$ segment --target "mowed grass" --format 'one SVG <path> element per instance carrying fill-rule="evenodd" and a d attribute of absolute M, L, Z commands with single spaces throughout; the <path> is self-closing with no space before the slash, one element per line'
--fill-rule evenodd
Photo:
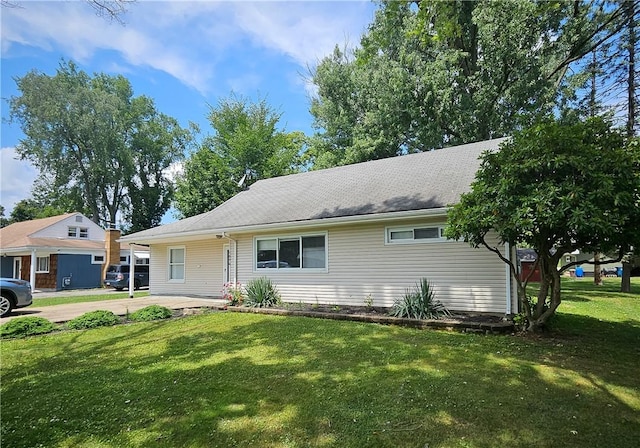
<path fill-rule="evenodd" d="M 54 297 L 38 298 L 36 294 L 34 297 L 32 306 L 38 307 L 42 307 L 65 304 L 101 301 L 123 299 L 129 298 L 129 292 L 111 292 L 104 294 L 71 295 L 65 297 L 62 292 L 61 292 L 59 297 Z M 149 291 L 134 291 L 134 298 L 149 296 Z"/>
<path fill-rule="evenodd" d="M 134 324 L 84 331 L 72 331 L 20 340 L 2 341 L 1 429 L 2 446 L 13 447 L 421 447 L 636 447 L 640 438 L 640 295 L 622 295 L 606 288 L 567 282 L 565 299 L 553 334 L 544 337 L 494 336 L 423 330 L 340 321 L 220 312 L 162 322 Z"/>

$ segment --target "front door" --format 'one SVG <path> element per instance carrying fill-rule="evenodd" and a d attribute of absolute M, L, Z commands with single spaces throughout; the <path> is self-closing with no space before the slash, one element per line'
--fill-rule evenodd
<path fill-rule="evenodd" d="M 21 260 L 22 262 L 21 257 L 16 257 L 14 258 L 13 267 L 13 278 L 20 279 L 21 279 L 21 264 L 22 266 Z"/>
<path fill-rule="evenodd" d="M 230 245 L 226 243 L 223 247 L 223 283 L 229 284 L 231 280 L 230 273 L 231 269 L 231 260 Z"/>

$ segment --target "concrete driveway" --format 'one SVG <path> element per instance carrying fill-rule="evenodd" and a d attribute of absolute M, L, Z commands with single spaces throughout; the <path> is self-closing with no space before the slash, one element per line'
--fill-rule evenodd
<path fill-rule="evenodd" d="M 1 324 L 18 317 L 31 316 L 42 317 L 56 323 L 66 322 L 87 312 L 98 310 L 108 310 L 122 316 L 150 305 L 160 305 L 174 310 L 183 309 L 204 308 L 219 309 L 225 306 L 226 300 L 211 298 L 198 298 L 179 296 L 152 296 L 69 304 L 65 304 L 42 307 L 38 307 L 38 298 L 51 297 L 63 297 L 71 295 L 93 295 L 99 291 L 107 295 L 113 290 L 103 289 L 99 290 L 68 291 L 50 292 L 35 292 L 32 306 L 15 310 L 7 317 L 0 319 Z"/>

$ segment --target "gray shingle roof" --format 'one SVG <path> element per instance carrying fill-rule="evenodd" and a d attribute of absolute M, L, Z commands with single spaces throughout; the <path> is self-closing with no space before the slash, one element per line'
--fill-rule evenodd
<path fill-rule="evenodd" d="M 123 240 L 129 240 L 188 232 L 211 230 L 223 230 L 269 224 L 302 222 L 332 218 L 438 208 L 458 202 L 461 193 L 467 192 L 479 166 L 478 158 L 484 150 L 496 150 L 504 138 L 485 141 L 426 152 L 274 178 L 261 180 L 209 212 L 127 236 Z"/>

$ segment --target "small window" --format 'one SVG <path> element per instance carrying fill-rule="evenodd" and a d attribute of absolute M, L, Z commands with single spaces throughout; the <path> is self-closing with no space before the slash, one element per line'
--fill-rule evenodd
<path fill-rule="evenodd" d="M 405 243 L 446 241 L 444 234 L 444 226 L 417 226 L 415 227 L 387 228 L 386 235 L 386 240 L 387 244 Z"/>
<path fill-rule="evenodd" d="M 169 281 L 176 281 L 183 282 L 185 279 L 185 247 L 175 247 L 173 248 L 169 248 L 169 264 L 168 269 L 169 277 Z"/>
<path fill-rule="evenodd" d="M 571 261 L 571 256 L 566 256 L 565 258 L 565 262 L 568 263 L 572 262 Z"/>
<path fill-rule="evenodd" d="M 78 223 L 82 223 L 83 221 L 83 220 L 82 216 L 78 215 L 75 217 L 75 221 Z"/>
<path fill-rule="evenodd" d="M 88 237 L 88 228 L 81 228 L 83 227 L 79 228 L 79 238 L 82 238 L 87 239 Z"/>
<path fill-rule="evenodd" d="M 128 263 L 128 256 L 120 256 L 120 263 Z"/>
<path fill-rule="evenodd" d="M 92 264 L 103 264 L 105 261 L 105 256 L 103 255 L 92 255 Z"/>
<path fill-rule="evenodd" d="M 45 256 L 47 257 L 37 257 L 36 266 L 36 272 L 39 273 L 47 273 L 49 272 L 50 264 L 50 260 L 49 256 Z"/>
<path fill-rule="evenodd" d="M 68 228 L 68 237 L 73 238 L 77 237 L 78 229 L 79 228 L 71 226 L 69 227 Z"/>

